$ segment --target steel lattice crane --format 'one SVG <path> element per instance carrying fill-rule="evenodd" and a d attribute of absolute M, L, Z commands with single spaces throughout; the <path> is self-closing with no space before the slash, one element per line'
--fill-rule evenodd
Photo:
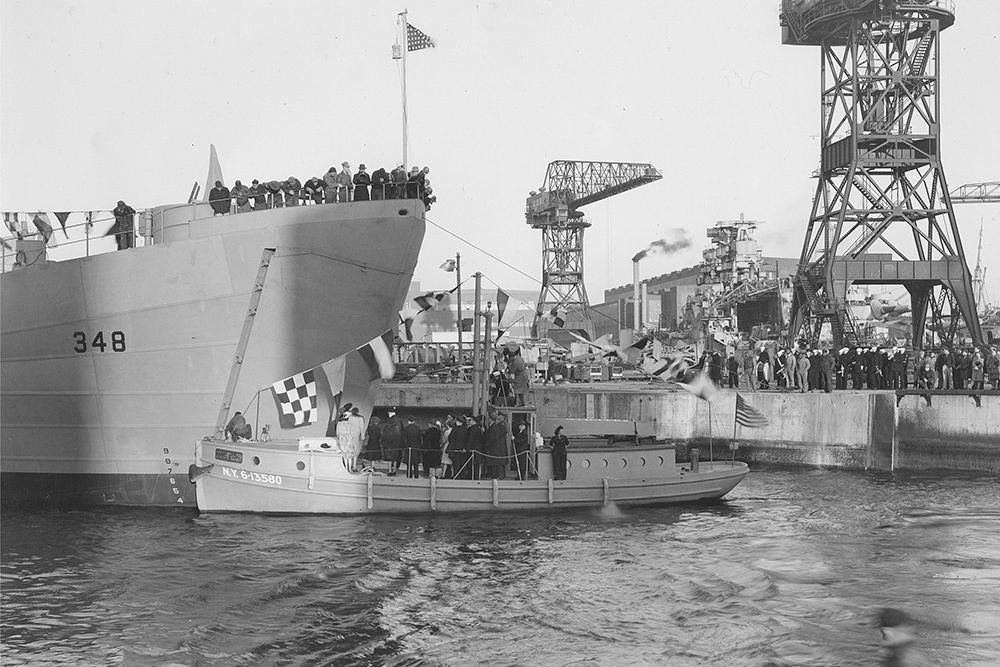
<path fill-rule="evenodd" d="M 591 162 L 559 160 L 549 163 L 542 189 L 531 193 L 526 201 L 526 222 L 535 229 L 541 229 L 543 237 L 542 258 L 542 286 L 537 305 L 534 325 L 535 335 L 544 337 L 550 325 L 582 330 L 592 339 L 594 335 L 594 326 L 589 314 L 589 305 L 583 280 L 583 233 L 590 223 L 585 221 L 579 208 L 660 179 L 663 175 L 649 163 Z"/>

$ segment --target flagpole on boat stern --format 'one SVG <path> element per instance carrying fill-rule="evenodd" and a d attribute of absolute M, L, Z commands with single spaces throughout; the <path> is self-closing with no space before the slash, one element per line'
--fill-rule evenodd
<path fill-rule="evenodd" d="M 406 85 L 406 56 L 408 49 L 407 9 L 399 14 L 402 27 L 401 33 L 402 46 L 398 44 L 394 46 L 394 58 L 401 60 L 402 87 L 402 165 L 404 170 L 408 169 L 407 158 L 408 130 L 407 104 Z"/>
<path fill-rule="evenodd" d="M 473 308 L 474 319 L 473 334 L 472 358 L 473 370 L 472 368 L 473 391 L 472 409 L 474 415 L 481 414 L 480 407 L 480 393 L 483 389 L 481 334 L 481 330 L 479 306 L 481 302 L 481 272 L 474 273 L 475 281 L 475 294 Z"/>
<path fill-rule="evenodd" d="M 462 316 L 461 282 L 461 274 L 460 253 L 456 252 L 456 278 L 457 284 L 456 288 L 457 308 L 458 340 L 458 358 L 459 372 L 461 375 L 461 371 L 464 361 L 463 357 Z"/>

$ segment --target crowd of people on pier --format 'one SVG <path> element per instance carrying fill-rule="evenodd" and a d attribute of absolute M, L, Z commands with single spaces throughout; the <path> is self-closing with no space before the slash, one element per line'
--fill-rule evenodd
<path fill-rule="evenodd" d="M 283 180 L 260 181 L 255 178 L 248 186 L 238 179 L 230 189 L 218 179 L 207 197 L 215 215 L 221 215 L 303 205 L 327 204 L 377 200 L 420 199 L 428 209 L 437 199 L 430 184 L 429 167 L 412 166 L 408 173 L 401 163 L 389 171 L 381 167 L 369 174 L 364 163 L 359 164 L 357 170 L 353 172 L 349 163 L 344 161 L 339 170 L 332 165 L 322 176 L 314 176 L 303 182 L 293 175 Z"/>
<path fill-rule="evenodd" d="M 404 472 L 408 478 L 435 477 L 442 479 L 504 479 L 509 472 L 522 481 L 535 473 L 531 457 L 533 439 L 526 422 L 516 421 L 508 428 L 507 417 L 502 412 L 492 412 L 489 417 L 479 416 L 448 415 L 442 419 L 434 419 L 419 424 L 415 416 L 403 416 L 391 410 L 384 421 L 373 415 L 360 441 L 357 458 L 360 466 L 370 466 L 377 462 L 387 463 L 390 477 Z M 338 439 L 354 440 L 349 434 L 345 439 L 340 426 L 348 421 L 342 418 L 338 425 Z M 565 478 L 565 443 L 562 449 L 561 478 Z M 555 460 L 557 480 L 560 473 L 558 452 Z M 508 446 L 510 435 L 512 448 Z"/>
<path fill-rule="evenodd" d="M 836 350 L 800 346 L 783 348 L 774 343 L 762 343 L 752 350 L 737 350 L 724 357 L 721 351 L 704 352 L 694 370 L 705 370 L 716 385 L 733 388 L 794 390 L 799 392 L 874 389 L 885 390 L 908 389 L 977 390 L 1000 389 L 1000 350 L 996 347 L 953 349 L 946 347 L 934 350 L 914 351 L 901 347 L 846 347 Z"/>

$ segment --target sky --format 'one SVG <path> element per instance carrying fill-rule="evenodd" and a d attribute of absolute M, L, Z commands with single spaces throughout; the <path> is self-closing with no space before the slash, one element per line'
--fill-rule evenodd
<path fill-rule="evenodd" d="M 592 225 L 584 239 L 585 284 L 591 304 L 604 301 L 604 289 L 632 282 L 631 257 L 654 241 L 685 231 L 694 243 L 675 255 L 651 254 L 641 263 L 644 278 L 695 265 L 707 244 L 706 229 L 719 220 L 761 220 L 757 235 L 766 256 L 799 257 L 815 187 L 811 174 L 819 162 L 819 48 L 781 45 L 777 0 L 595 2 L 591 0 L 417 1 L 404 5 L 333 0 L 147 1 L 0 1 L 0 211 L 109 210 L 121 198 L 137 209 L 186 200 L 195 180 L 205 184 L 210 144 L 215 144 L 227 183 L 317 176 L 344 161 L 391 168 L 402 158 L 401 85 L 398 64 L 391 56 L 400 11 L 438 46 L 408 54 L 409 165 L 426 166 L 438 201 L 428 213 L 428 228 L 415 276 L 426 289 L 447 288 L 454 278 L 437 267 L 460 252 L 464 275 L 482 271 L 486 285 L 537 291 L 541 272 L 541 234 L 524 222 L 524 199 L 541 185 L 551 160 L 647 162 L 662 170 L 663 179 L 583 208 Z M 1000 88 L 993 74 L 1000 59 L 1000 1 L 956 0 L 956 24 L 941 34 L 941 155 L 948 186 L 1000 180 Z M 956 204 L 956 215 L 970 266 L 974 269 L 981 221 L 987 297 L 1000 301 L 1000 204 Z"/>

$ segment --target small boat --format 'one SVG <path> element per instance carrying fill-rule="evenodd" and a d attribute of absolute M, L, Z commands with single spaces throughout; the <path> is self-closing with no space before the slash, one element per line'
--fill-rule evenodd
<path fill-rule="evenodd" d="M 690 463 L 676 463 L 674 444 L 652 437 L 652 424 L 617 420 L 567 419 L 543 423 L 535 432 L 549 437 L 560 424 L 568 438 L 566 479 L 554 479 L 551 446 L 531 447 L 527 479 L 446 479 L 433 476 L 413 478 L 392 476 L 370 467 L 352 472 L 336 438 L 304 438 L 297 442 L 226 442 L 204 439 L 197 443 L 195 462 L 189 470 L 190 481 L 195 484 L 198 508 L 203 512 L 241 512 L 275 514 L 314 514 L 353 515 L 373 513 L 400 514 L 447 512 L 542 510 L 561 508 L 658 505 L 720 499 L 748 475 L 748 465 L 737 461 L 699 461 L 695 452 Z M 524 420 L 534 426 L 533 411 L 513 408 L 507 424 Z"/>

